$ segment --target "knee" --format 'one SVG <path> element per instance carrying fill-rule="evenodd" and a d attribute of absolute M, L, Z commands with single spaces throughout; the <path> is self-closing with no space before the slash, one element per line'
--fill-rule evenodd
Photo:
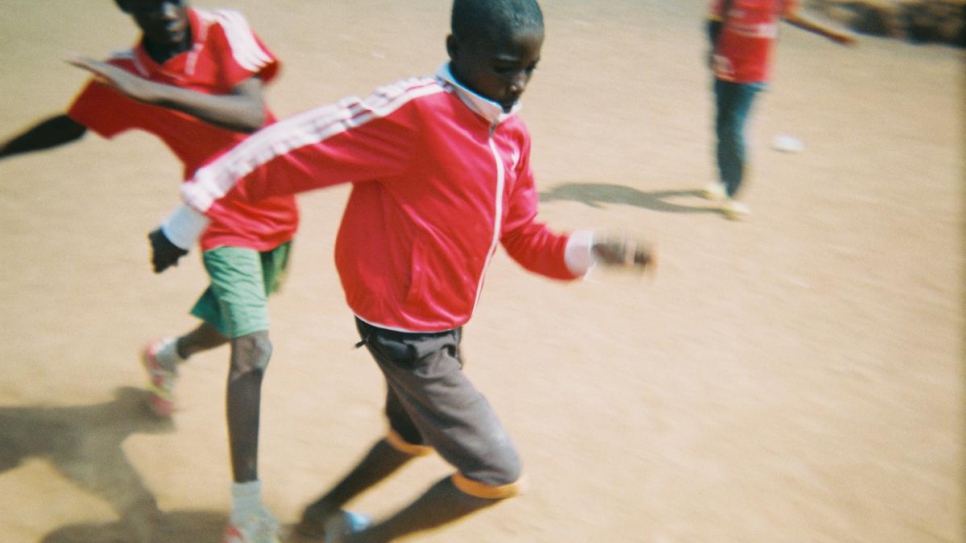
<path fill-rule="evenodd" d="M 487 455 L 484 463 L 467 470 L 463 470 L 453 475 L 452 482 L 460 491 L 475 497 L 489 499 L 503 499 L 512 497 L 522 493 L 526 486 L 526 479 L 523 474 L 520 457 L 512 443 L 506 441 L 496 450 L 491 449 Z"/>
<path fill-rule="evenodd" d="M 273 347 L 266 331 L 250 334 L 232 339 L 232 372 L 236 374 L 257 373 L 264 373 L 272 354 Z"/>
<path fill-rule="evenodd" d="M 733 120 L 728 120 L 719 124 L 716 129 L 717 136 L 723 143 L 734 143 L 740 140 L 743 134 L 743 126 Z"/>

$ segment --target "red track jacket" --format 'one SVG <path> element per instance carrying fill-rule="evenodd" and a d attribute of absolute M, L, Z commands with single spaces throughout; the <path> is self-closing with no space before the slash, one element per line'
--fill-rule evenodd
<path fill-rule="evenodd" d="M 354 98 L 299 114 L 261 130 L 201 170 L 181 188 L 185 202 L 197 211 L 216 213 L 226 192 L 252 203 L 269 196 L 289 195 L 343 183 L 353 183 L 336 242 L 336 263 L 348 304 L 360 319 L 384 328 L 417 332 L 441 331 L 461 326 L 471 318 L 487 268 L 499 242 L 513 259 L 529 270 L 555 279 L 573 279 L 586 273 L 591 265 L 589 234 L 557 235 L 536 220 L 538 198 L 530 165 L 530 137 L 521 119 L 456 83 L 446 66 L 434 78 L 410 79 L 384 87 L 365 100 Z M 179 227 L 165 224 L 166 233 Z"/>

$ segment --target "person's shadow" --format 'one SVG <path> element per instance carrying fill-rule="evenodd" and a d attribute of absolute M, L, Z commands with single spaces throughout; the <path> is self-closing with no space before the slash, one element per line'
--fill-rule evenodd
<path fill-rule="evenodd" d="M 45 460 L 69 481 L 106 501 L 120 518 L 118 522 L 101 526 L 79 525 L 60 528 L 43 538 L 43 543 L 106 543 L 125 542 L 148 543 L 167 533 L 184 534 L 184 541 L 217 541 L 224 517 L 214 513 L 180 513 L 165 515 L 158 508 L 156 500 L 124 453 L 122 444 L 131 434 L 142 433 L 154 434 L 174 431 L 173 422 L 155 417 L 147 408 L 146 391 L 130 387 L 116 389 L 113 401 L 93 405 L 60 407 L 28 406 L 0 406 L 0 473 L 13 469 L 26 460 L 33 458 Z"/>
<path fill-rule="evenodd" d="M 624 185 L 589 183 L 566 183 L 552 187 L 548 190 L 539 194 L 539 202 L 570 201 L 579 202 L 595 208 L 601 208 L 603 204 L 619 204 L 635 206 L 659 212 L 693 214 L 721 214 L 720 209 L 703 200 L 699 190 L 668 190 L 645 192 Z M 694 205 L 676 202 L 682 199 L 698 203 L 703 201 L 703 205 Z"/>
<path fill-rule="evenodd" d="M 156 522 L 149 540 L 159 543 L 217 543 L 223 534 L 226 518 L 224 514 L 212 511 L 175 511 L 168 513 L 162 513 Z M 48 534 L 40 543 L 131 543 L 137 535 L 132 535 L 129 526 L 123 519 L 119 522 L 102 524 L 88 523 L 71 525 L 60 528 Z"/>

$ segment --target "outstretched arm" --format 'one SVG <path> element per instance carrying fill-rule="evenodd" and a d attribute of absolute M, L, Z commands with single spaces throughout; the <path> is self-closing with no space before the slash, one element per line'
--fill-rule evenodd
<path fill-rule="evenodd" d="M 18 135 L 0 144 L 0 159 L 20 154 L 52 148 L 72 142 L 82 137 L 86 132 L 86 127 L 78 123 L 65 114 L 61 114 L 42 121 Z"/>
<path fill-rule="evenodd" d="M 848 32 L 825 25 L 803 14 L 799 9 L 789 14 L 785 15 L 783 19 L 790 24 L 806 31 L 822 36 L 842 45 L 854 45 L 857 41 L 854 35 Z"/>
<path fill-rule="evenodd" d="M 83 57 L 74 57 L 67 60 L 71 64 L 91 72 L 102 83 L 110 86 L 133 100 L 183 112 L 215 126 L 236 132 L 251 133 L 262 127 L 266 120 L 261 78 L 255 75 L 235 86 L 230 94 L 220 95 L 211 95 L 151 81 L 139 77 L 113 65 Z"/>
<path fill-rule="evenodd" d="M 336 104 L 316 108 L 277 122 L 259 131 L 197 171 L 192 179 L 182 185 L 181 191 L 185 204 L 163 222 L 161 229 L 164 239 L 157 236 L 151 240 L 156 255 L 151 259 L 157 272 L 177 263 L 178 253 L 169 249 L 171 244 L 185 251 L 192 247 L 207 226 L 206 214 L 217 213 L 225 204 L 219 200 L 231 192 L 235 201 L 254 203 L 264 198 L 297 194 L 337 184 L 391 178 L 404 171 L 419 154 L 414 150 L 420 143 L 421 115 L 415 99 L 426 93 L 440 92 L 438 86 L 413 84 L 386 86 L 364 100 L 348 98 Z"/>

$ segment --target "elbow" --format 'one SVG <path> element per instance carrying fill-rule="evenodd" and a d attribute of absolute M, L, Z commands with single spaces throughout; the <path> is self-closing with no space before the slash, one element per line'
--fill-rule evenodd
<path fill-rule="evenodd" d="M 252 134 L 265 126 L 267 122 L 268 117 L 266 113 L 263 109 L 244 109 L 234 111 L 232 114 L 216 121 L 212 120 L 211 123 L 224 129 L 239 133 L 248 134 Z"/>
<path fill-rule="evenodd" d="M 85 126 L 77 123 L 69 129 L 68 138 L 68 142 L 73 142 L 78 140 L 82 138 L 86 133 L 87 129 Z"/>
<path fill-rule="evenodd" d="M 238 131 L 242 132 L 246 134 L 251 134 L 259 130 L 265 126 L 267 121 L 267 115 L 263 109 L 259 109 L 258 111 L 253 111 L 246 115 L 242 123 L 237 127 Z"/>

